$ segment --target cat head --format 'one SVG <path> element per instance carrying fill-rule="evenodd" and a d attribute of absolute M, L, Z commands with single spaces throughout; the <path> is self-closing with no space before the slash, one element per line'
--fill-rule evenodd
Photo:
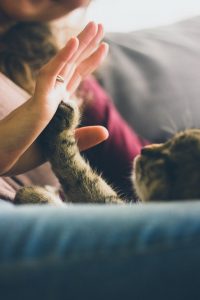
<path fill-rule="evenodd" d="M 155 144 L 144 147 L 141 151 L 141 155 L 137 156 L 134 162 L 133 180 L 135 189 L 138 196 L 142 201 L 176 200 L 196 199 L 200 198 L 200 129 L 191 129 L 177 134 L 171 139 L 165 143 L 161 144 Z"/>

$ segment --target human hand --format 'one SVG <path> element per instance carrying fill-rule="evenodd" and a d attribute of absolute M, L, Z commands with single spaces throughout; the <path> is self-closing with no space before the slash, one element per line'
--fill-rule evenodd
<path fill-rule="evenodd" d="M 29 170 L 39 165 L 44 162 L 44 158 L 36 143 L 34 142 L 42 131 L 47 125 L 56 111 L 61 100 L 68 99 L 83 78 L 93 71 L 101 62 L 106 55 L 108 49 L 107 45 L 103 43 L 98 45 L 103 35 L 103 29 L 101 25 L 97 25 L 90 22 L 77 38 L 72 38 L 62 50 L 48 63 L 41 70 L 36 83 L 35 93 L 31 99 L 20 106 L 1 121 L 0 132 L 1 139 L 5 141 L 0 148 L 0 155 L 5 158 L 0 165 L 0 174 L 18 174 Z M 106 129 L 100 126 L 94 126 L 76 129 L 75 134 L 80 150 L 85 150 L 99 143 L 108 137 L 108 133 Z M 64 84 L 56 81 L 56 78 L 59 73 L 65 80 Z M 13 137 L 8 140 L 8 136 Z"/>
<path fill-rule="evenodd" d="M 107 54 L 108 49 L 108 45 L 100 42 L 103 36 L 103 28 L 101 24 L 97 25 L 91 21 L 79 35 L 77 38 L 71 38 L 63 49 L 40 70 L 36 85 L 35 92 L 32 98 L 33 105 L 37 105 L 41 113 L 41 118 L 45 118 L 45 121 L 50 120 L 53 116 L 61 100 L 67 101 L 77 88 L 83 78 L 94 71 L 99 65 Z M 56 81 L 58 75 L 62 76 L 64 80 L 64 83 Z"/>

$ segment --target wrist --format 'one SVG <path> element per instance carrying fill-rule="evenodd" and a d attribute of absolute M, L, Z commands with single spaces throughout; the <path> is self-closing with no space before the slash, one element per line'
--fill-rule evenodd
<path fill-rule="evenodd" d="M 37 100 L 33 97 L 27 101 L 27 109 L 32 119 L 37 119 L 38 122 L 46 124 L 44 125 L 46 126 L 48 124 L 54 115 L 57 109 L 57 107 L 55 107 Z"/>
<path fill-rule="evenodd" d="M 29 101 L 28 106 L 31 111 L 31 113 L 35 114 L 41 122 L 44 122 L 48 124 L 49 122 L 53 117 L 57 110 L 59 104 L 58 104 L 56 100 L 53 99 L 52 101 L 47 101 L 40 98 L 36 97 L 33 96 Z"/>

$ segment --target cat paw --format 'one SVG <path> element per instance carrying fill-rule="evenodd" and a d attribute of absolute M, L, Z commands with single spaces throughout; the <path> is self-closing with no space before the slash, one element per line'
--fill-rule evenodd
<path fill-rule="evenodd" d="M 53 118 L 45 129 L 40 136 L 40 142 L 41 146 L 45 149 L 52 148 L 52 145 L 56 143 L 55 142 L 57 138 L 63 131 L 68 132 L 72 132 L 74 135 L 74 129 L 78 126 L 80 117 L 80 114 L 78 106 L 76 102 L 74 101 L 68 101 L 67 103 L 63 102 L 61 102 Z"/>
<path fill-rule="evenodd" d="M 50 187 L 29 186 L 19 189 L 15 196 L 14 201 L 15 204 L 49 204 L 55 206 L 63 206 L 65 205 L 60 198 L 58 192 L 54 189 L 56 188 Z"/>
<path fill-rule="evenodd" d="M 67 129 L 69 130 L 73 130 L 77 127 L 79 123 L 80 117 L 79 109 L 77 104 L 75 101 L 71 100 L 72 101 L 65 102 L 61 102 L 54 117 L 51 122 L 52 124 L 57 130 L 58 131 L 62 132 L 62 131 Z"/>

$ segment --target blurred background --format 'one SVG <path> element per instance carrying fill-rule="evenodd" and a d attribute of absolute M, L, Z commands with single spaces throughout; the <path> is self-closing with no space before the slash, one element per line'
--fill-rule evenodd
<path fill-rule="evenodd" d="M 106 31 L 128 31 L 168 24 L 180 20 L 200 14 L 200 0 L 127 0 L 93 0 L 87 10 L 78 10 L 69 16 L 69 22 L 72 27 L 76 26 L 77 22 L 83 24 L 87 23 L 88 20 L 93 20 L 103 23 Z"/>

